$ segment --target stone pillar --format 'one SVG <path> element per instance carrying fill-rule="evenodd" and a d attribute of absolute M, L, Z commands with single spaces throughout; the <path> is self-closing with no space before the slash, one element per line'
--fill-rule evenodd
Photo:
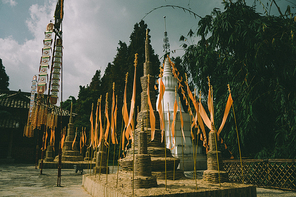
<path fill-rule="evenodd" d="M 46 156 L 44 161 L 47 162 L 53 162 L 54 158 L 54 156 L 53 147 L 50 145 L 48 145 L 46 151 Z"/>
<path fill-rule="evenodd" d="M 216 183 L 223 182 L 227 182 L 228 180 L 228 175 L 226 171 L 224 171 L 222 158 L 221 156 L 221 152 L 216 150 L 216 143 L 215 138 L 217 139 L 216 133 L 215 131 L 211 131 L 209 134 L 209 150 L 207 154 L 207 169 L 203 174 L 203 179 L 206 181 Z M 218 169 L 217 155 L 218 155 L 219 167 L 219 171 Z M 220 178 L 220 182 L 219 180 Z"/>
<path fill-rule="evenodd" d="M 100 173 L 104 174 L 109 173 L 109 167 L 105 166 L 107 165 L 107 154 L 106 150 L 107 152 L 106 145 L 105 147 L 102 139 L 102 142 L 98 148 L 97 152 L 96 153 L 96 165 L 93 169 L 95 174 L 100 174 Z"/>
<path fill-rule="evenodd" d="M 156 187 L 157 185 L 156 177 L 152 176 L 151 171 L 151 158 L 149 154 L 147 154 L 147 133 L 144 132 L 144 125 L 142 120 L 142 127 L 138 137 L 138 154 L 135 155 L 135 172 L 134 185 L 136 189 L 141 188 L 147 188 Z"/>

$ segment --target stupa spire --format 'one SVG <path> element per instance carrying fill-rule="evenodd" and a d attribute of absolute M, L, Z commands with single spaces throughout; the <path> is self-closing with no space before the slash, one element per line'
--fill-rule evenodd
<path fill-rule="evenodd" d="M 150 62 L 150 56 L 149 45 L 149 41 L 148 28 L 146 31 L 145 47 L 145 62 Z"/>
<path fill-rule="evenodd" d="M 70 115 L 69 122 L 69 123 L 73 123 L 73 113 L 72 115 L 73 102 L 71 101 Z"/>
<path fill-rule="evenodd" d="M 168 37 L 166 29 L 166 16 L 164 16 L 164 19 L 165 29 L 163 43 L 164 41 L 163 48 L 163 52 L 165 52 L 165 58 L 168 53 L 169 55 L 170 49 L 169 39 Z"/>
<path fill-rule="evenodd" d="M 145 47 L 145 56 L 144 71 L 144 76 L 148 75 L 149 74 L 151 75 L 152 74 L 151 71 L 150 53 L 149 46 L 149 41 L 148 28 L 146 31 Z"/>

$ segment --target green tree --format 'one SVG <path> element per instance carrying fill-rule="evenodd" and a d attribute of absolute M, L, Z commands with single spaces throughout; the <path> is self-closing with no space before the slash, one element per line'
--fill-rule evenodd
<path fill-rule="evenodd" d="M 8 85 L 9 87 L 9 77 L 6 73 L 5 68 L 2 63 L 2 59 L 0 57 L 0 90 L 9 90 Z"/>
<path fill-rule="evenodd" d="M 215 101 L 216 124 L 221 122 L 227 98 L 227 83 L 231 87 L 242 148 L 243 156 L 263 158 L 269 157 L 278 158 L 296 158 L 296 92 L 293 86 L 296 82 L 296 41 L 294 35 L 296 31 L 296 25 L 294 20 L 291 16 L 273 16 L 256 13 L 255 8 L 247 6 L 244 1 L 238 1 L 234 3 L 224 3 L 226 9 L 222 12 L 218 9 L 214 9 L 212 13 L 204 17 L 199 21 L 197 34 L 200 38 L 199 43 L 187 47 L 183 62 L 191 73 L 195 84 L 203 93 L 207 94 L 207 76 L 209 76 L 213 85 Z M 238 152 L 235 127 L 232 113 L 222 132 L 224 139 L 232 151 L 238 156 Z"/>

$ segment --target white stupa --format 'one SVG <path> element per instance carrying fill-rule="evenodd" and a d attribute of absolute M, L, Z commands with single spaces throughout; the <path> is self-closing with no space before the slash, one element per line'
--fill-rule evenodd
<path fill-rule="evenodd" d="M 164 119 L 165 125 L 166 147 L 171 149 L 172 155 L 180 159 L 180 164 L 179 168 L 186 171 L 194 170 L 193 150 L 191 134 L 190 127 L 190 118 L 189 114 L 184 111 L 182 106 L 179 101 L 180 99 L 178 94 L 175 96 L 175 88 L 179 88 L 178 87 L 177 79 L 173 77 L 170 63 L 168 58 L 166 58 L 165 61 L 163 75 L 162 79 L 165 86 L 165 90 L 163 99 L 162 104 L 163 102 Z M 196 165 L 196 169 L 206 169 L 206 157 L 204 153 L 202 153 L 202 148 L 198 146 Z M 171 126 L 173 119 L 175 97 L 176 97 L 178 105 L 178 110 L 176 115 L 175 130 L 175 145 L 173 149 L 173 138 L 171 135 Z M 182 114 L 184 125 L 183 129 L 186 141 L 184 142 L 182 135 L 181 129 L 180 114 L 180 110 L 182 110 Z M 170 122 L 169 120 L 169 116 L 168 112 L 170 112 Z M 158 104 L 159 97 L 158 95 L 157 102 Z M 183 144 L 183 150 L 181 149 Z"/>

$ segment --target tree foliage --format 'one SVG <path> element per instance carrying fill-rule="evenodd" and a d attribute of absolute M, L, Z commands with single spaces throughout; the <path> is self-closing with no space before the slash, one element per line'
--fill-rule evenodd
<path fill-rule="evenodd" d="M 9 77 L 6 73 L 5 68 L 2 63 L 2 59 L 0 57 L 0 90 L 10 90 L 8 89 L 9 83 Z"/>
<path fill-rule="evenodd" d="M 197 44 L 186 47 L 183 62 L 191 73 L 195 84 L 203 93 L 207 94 L 207 76 L 209 76 L 213 85 L 215 101 L 216 124 L 221 122 L 227 98 L 227 84 L 230 84 L 242 148 L 243 156 L 262 158 L 270 157 L 277 158 L 296 158 L 296 92 L 294 86 L 296 82 L 296 42 L 295 37 L 296 23 L 292 17 L 263 15 L 256 13 L 255 8 L 248 6 L 241 0 L 234 3 L 224 3 L 225 10 L 214 9 L 211 14 L 204 17 L 199 21 L 197 35 L 200 39 Z M 234 120 L 232 113 L 222 132 L 223 137 L 231 150 L 238 156 L 238 150 Z"/>

